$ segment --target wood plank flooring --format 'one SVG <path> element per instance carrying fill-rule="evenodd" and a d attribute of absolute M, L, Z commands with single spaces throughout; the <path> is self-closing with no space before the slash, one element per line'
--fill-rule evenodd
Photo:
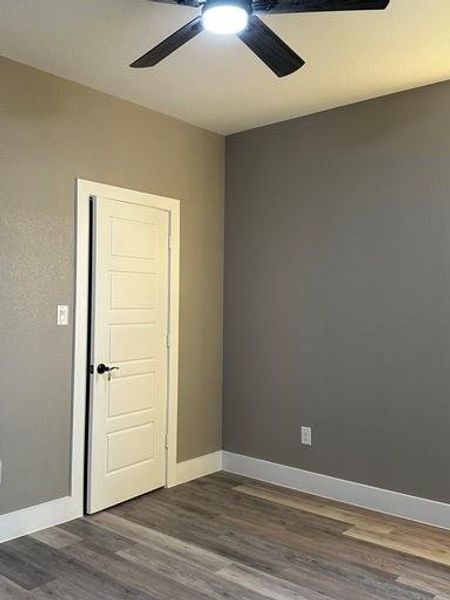
<path fill-rule="evenodd" d="M 218 473 L 169 490 L 163 489 L 100 513 L 0 545 L 0 600 L 265 600 L 450 600 L 450 532 L 355 508 L 226 473 Z"/>

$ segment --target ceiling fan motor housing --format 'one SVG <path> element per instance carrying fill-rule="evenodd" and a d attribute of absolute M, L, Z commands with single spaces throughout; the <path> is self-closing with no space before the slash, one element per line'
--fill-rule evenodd
<path fill-rule="evenodd" d="M 213 7 L 220 6 L 229 6 L 238 7 L 244 9 L 250 15 L 252 11 L 252 2 L 248 0 L 206 0 L 202 6 L 202 14 L 209 9 Z"/>

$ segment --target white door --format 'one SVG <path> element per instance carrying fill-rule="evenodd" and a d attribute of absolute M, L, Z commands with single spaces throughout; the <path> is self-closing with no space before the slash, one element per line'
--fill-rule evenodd
<path fill-rule="evenodd" d="M 95 197 L 94 202 L 92 299 L 92 363 L 89 435 L 87 510 L 92 513 L 165 485 L 166 462 L 165 439 L 166 430 L 168 351 L 169 217 L 166 211 L 104 197 Z"/>

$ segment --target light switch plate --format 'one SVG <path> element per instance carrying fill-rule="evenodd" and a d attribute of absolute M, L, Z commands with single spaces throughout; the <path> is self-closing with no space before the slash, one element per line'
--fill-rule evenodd
<path fill-rule="evenodd" d="M 69 306 L 67 305 L 58 305 L 57 308 L 57 325 L 64 326 L 68 325 L 69 323 Z"/>

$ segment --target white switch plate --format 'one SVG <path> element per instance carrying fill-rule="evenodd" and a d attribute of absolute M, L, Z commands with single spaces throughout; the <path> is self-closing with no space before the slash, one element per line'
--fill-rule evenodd
<path fill-rule="evenodd" d="M 69 321 L 69 306 L 67 305 L 58 305 L 57 308 L 57 325 L 61 325 L 64 326 L 68 325 Z"/>
<path fill-rule="evenodd" d="M 301 443 L 304 445 L 311 446 L 312 444 L 312 428 L 307 426 L 302 426 L 301 429 Z"/>

